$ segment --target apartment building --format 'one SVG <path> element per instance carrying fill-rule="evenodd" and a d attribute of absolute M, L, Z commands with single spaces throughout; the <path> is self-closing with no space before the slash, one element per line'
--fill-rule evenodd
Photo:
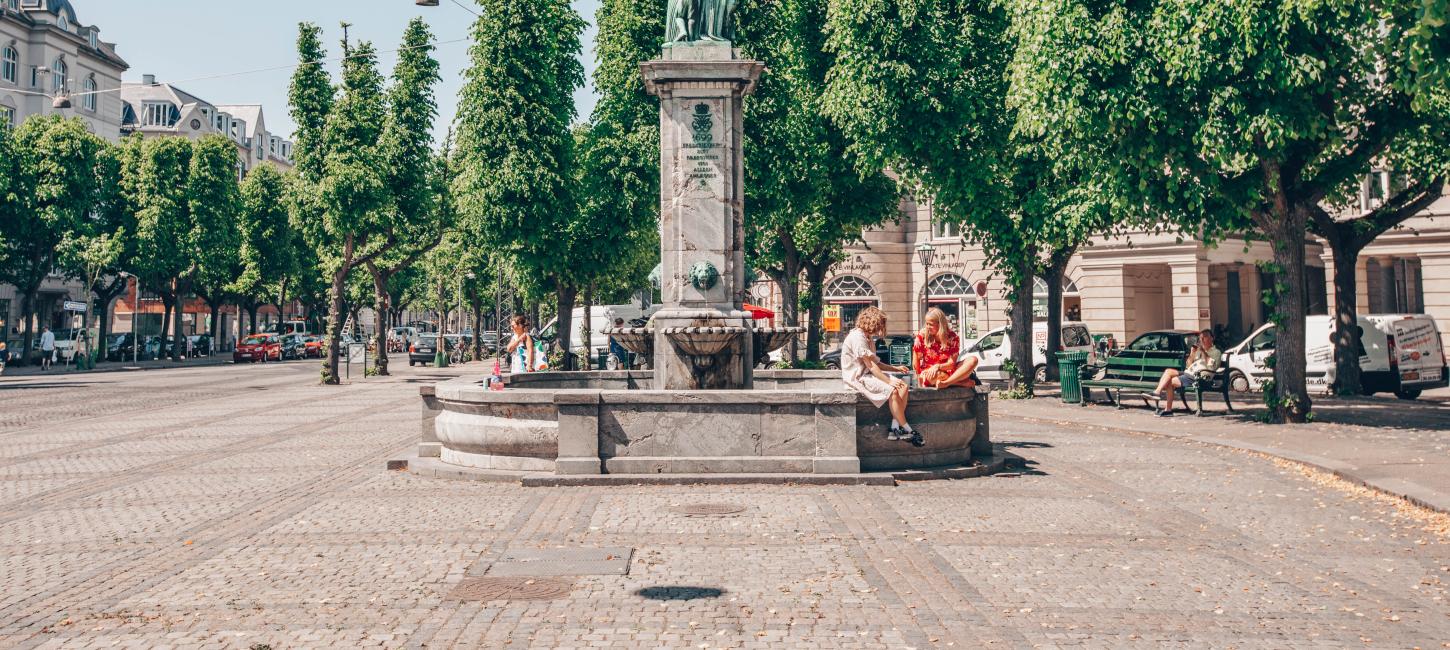
<path fill-rule="evenodd" d="M 196 139 L 213 134 L 225 135 L 237 145 L 239 179 L 258 165 L 267 164 L 285 172 L 292 168 L 292 142 L 267 131 L 263 109 L 261 105 L 220 105 L 203 100 L 169 83 L 158 83 L 155 75 L 146 74 L 140 83 L 128 82 L 120 85 L 121 115 L 120 132 L 124 135 L 139 133 L 143 137 L 184 137 Z"/>

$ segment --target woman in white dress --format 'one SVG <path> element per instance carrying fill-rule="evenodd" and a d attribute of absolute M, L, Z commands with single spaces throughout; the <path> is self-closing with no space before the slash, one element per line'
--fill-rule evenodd
<path fill-rule="evenodd" d="M 864 396 L 877 408 L 888 404 L 894 420 L 886 438 L 894 441 L 907 440 L 919 447 L 926 443 L 919 432 L 914 431 L 906 419 L 908 387 L 904 380 L 886 375 L 885 371 L 908 373 L 909 369 L 884 363 L 875 354 L 874 340 L 886 333 L 887 319 L 883 311 L 875 307 L 868 307 L 860 312 L 856 320 L 855 327 L 843 341 L 841 363 L 843 380 L 846 385 Z"/>

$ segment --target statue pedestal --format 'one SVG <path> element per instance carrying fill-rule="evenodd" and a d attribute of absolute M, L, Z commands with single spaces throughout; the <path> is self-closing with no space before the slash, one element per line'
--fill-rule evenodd
<path fill-rule="evenodd" d="M 665 46 L 661 59 L 640 64 L 647 92 L 661 98 L 661 190 L 662 308 L 654 317 L 655 389 L 736 389 L 751 388 L 753 359 L 750 315 L 740 309 L 746 294 L 743 220 L 742 99 L 753 91 L 764 63 L 740 59 L 728 42 L 690 42 Z M 718 352 L 702 354 L 733 332 L 739 334 Z"/>

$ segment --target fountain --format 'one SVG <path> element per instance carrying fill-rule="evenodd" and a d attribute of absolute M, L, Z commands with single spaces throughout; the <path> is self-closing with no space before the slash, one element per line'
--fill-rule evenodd
<path fill-rule="evenodd" d="M 756 370 L 766 356 L 802 333 L 802 328 L 755 327 L 751 313 L 742 308 L 745 297 L 742 99 L 753 91 L 764 64 L 742 58 L 728 41 L 696 38 L 682 22 L 658 59 L 640 64 L 647 91 L 661 99 L 661 307 L 647 327 L 604 330 L 625 348 L 650 360 L 650 370 L 527 373 L 507 376 L 501 392 L 466 378 L 423 387 L 423 441 L 412 467 L 434 475 L 505 476 L 533 484 L 655 480 L 673 475 L 679 481 L 783 480 L 825 482 L 887 482 L 914 476 L 969 476 L 1001 468 L 1004 458 L 990 444 L 986 394 L 962 389 L 912 391 L 909 418 L 927 436 L 924 448 L 884 438 L 891 417 L 846 388 L 836 371 Z"/>

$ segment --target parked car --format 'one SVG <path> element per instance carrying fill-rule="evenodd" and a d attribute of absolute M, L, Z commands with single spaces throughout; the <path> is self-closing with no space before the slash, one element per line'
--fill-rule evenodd
<path fill-rule="evenodd" d="M 409 366 L 413 366 L 419 363 L 426 365 L 433 362 L 438 348 L 438 335 L 434 333 L 424 333 L 416 336 L 408 349 Z"/>
<path fill-rule="evenodd" d="M 591 329 L 587 349 L 580 331 L 584 323 L 584 307 L 576 307 L 572 312 L 572 326 L 575 330 L 575 335 L 570 338 L 576 354 L 589 354 L 596 358 L 600 352 L 608 350 L 608 335 L 604 334 L 603 330 L 614 327 L 615 319 L 623 319 L 627 326 L 633 327 L 632 322 L 650 318 L 662 306 L 656 305 L 641 309 L 636 303 L 623 305 L 594 305 L 591 309 Z M 557 337 L 557 317 L 540 328 L 536 338 L 543 341 L 554 341 Z"/>
<path fill-rule="evenodd" d="M 197 356 L 210 356 L 213 352 L 213 345 L 211 336 L 207 334 L 190 335 L 188 338 L 192 355 Z"/>
<path fill-rule="evenodd" d="M 288 360 L 296 360 L 304 358 L 307 353 L 304 334 L 286 334 L 279 337 L 282 358 Z"/>
<path fill-rule="evenodd" d="M 325 343 L 323 337 L 316 335 L 307 335 L 303 337 L 304 349 L 304 357 L 317 358 L 322 358 L 325 354 Z"/>
<path fill-rule="evenodd" d="M 985 381 L 1005 381 L 1007 377 L 1002 368 L 1005 362 L 1012 358 L 1010 332 L 1010 325 L 991 330 L 977 340 L 964 343 L 962 357 L 970 353 L 979 357 L 978 376 Z M 1090 364 L 1095 361 L 1096 351 L 1092 336 L 1087 326 L 1080 322 L 1063 322 L 1061 328 L 1061 339 L 1060 352 L 1088 352 Z M 1046 382 L 1048 362 L 1055 362 L 1055 357 L 1050 360 L 1047 354 L 1047 322 L 1035 322 L 1033 328 L 1033 364 L 1034 382 Z"/>
<path fill-rule="evenodd" d="M 1450 375 L 1440 334 L 1433 318 L 1423 314 L 1368 314 L 1357 317 L 1361 333 L 1360 363 L 1362 392 L 1367 395 L 1382 392 L 1392 393 L 1403 399 L 1417 399 L 1423 390 L 1447 386 Z M 1232 387 L 1235 391 L 1262 390 L 1263 383 L 1273 377 L 1267 360 L 1276 348 L 1276 327 L 1270 324 L 1257 329 L 1245 341 L 1225 352 L 1230 363 Z M 1306 381 L 1309 387 L 1327 392 L 1336 380 L 1333 339 L 1334 319 L 1328 315 L 1317 315 L 1306 318 Z"/>
<path fill-rule="evenodd" d="M 133 333 L 124 333 L 120 334 L 110 334 L 106 337 L 105 352 L 105 358 L 109 361 L 117 362 L 131 360 L 133 357 L 135 345 L 135 337 Z"/>
<path fill-rule="evenodd" d="M 904 345 L 909 348 L 913 342 L 913 336 L 905 335 L 894 335 L 883 338 L 875 339 L 877 357 L 889 362 L 897 361 L 892 358 L 892 347 Z M 841 349 L 837 348 L 826 352 L 820 358 L 826 368 L 836 370 L 840 369 L 841 357 Z M 895 365 L 910 366 L 910 359 L 908 358 Z"/>
<path fill-rule="evenodd" d="M 233 354 L 234 362 L 278 361 L 282 360 L 282 340 L 277 334 L 254 334 L 243 338 L 238 344 Z"/>

